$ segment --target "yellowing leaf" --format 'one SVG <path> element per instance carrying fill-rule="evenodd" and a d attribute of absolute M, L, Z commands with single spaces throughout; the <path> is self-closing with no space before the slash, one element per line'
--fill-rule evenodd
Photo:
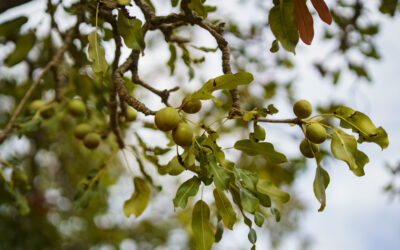
<path fill-rule="evenodd" d="M 353 109 L 346 107 L 342 106 L 342 107 L 337 108 L 334 114 L 340 119 L 341 119 L 340 126 L 344 128 L 351 128 L 353 132 L 358 133 L 359 137 L 358 141 L 359 143 L 366 142 L 373 142 L 379 145 L 384 150 L 389 144 L 388 137 L 386 131 L 382 127 L 376 128 L 368 116 L 358 111 L 354 111 Z"/>
<path fill-rule="evenodd" d="M 223 89 L 226 90 L 230 90 L 240 85 L 247 85 L 253 81 L 253 74 L 246 72 L 240 72 L 235 74 L 226 74 L 209 80 L 198 90 L 192 94 L 192 98 L 205 100 L 213 98 L 212 92 Z"/>
<path fill-rule="evenodd" d="M 280 203 L 285 203 L 289 201 L 290 199 L 290 195 L 287 193 L 283 191 L 282 191 L 272 183 L 266 180 L 262 179 L 260 179 L 257 184 L 257 191 L 263 194 L 267 195 L 273 200 Z"/>
<path fill-rule="evenodd" d="M 133 18 L 135 19 L 129 19 L 122 14 L 119 14 L 117 22 L 118 28 L 118 30 L 121 36 L 122 36 L 127 47 L 131 48 L 131 49 L 143 51 L 145 47 L 145 44 L 142 29 L 142 23 L 139 19 Z"/>
<path fill-rule="evenodd" d="M 214 234 L 210 225 L 210 210 L 207 204 L 201 200 L 195 204 L 193 209 L 192 218 L 192 226 L 193 236 L 195 244 L 195 250 L 209 250 L 213 244 L 215 239 Z"/>
<path fill-rule="evenodd" d="M 88 50 L 89 58 L 93 61 L 91 67 L 92 65 L 92 68 L 93 72 L 98 73 L 102 72 L 104 76 L 107 73 L 108 65 L 105 58 L 105 51 L 103 47 L 102 48 L 98 40 L 98 36 L 95 31 L 88 35 L 89 45 Z"/>
<path fill-rule="evenodd" d="M 217 190 L 219 189 L 214 189 L 213 193 L 218 214 L 221 216 L 223 222 L 226 227 L 232 230 L 234 225 L 236 221 L 236 213 L 235 213 L 231 204 L 229 200 L 225 195 L 224 192 Z"/>
<path fill-rule="evenodd" d="M 135 176 L 134 181 L 134 188 L 135 188 L 134 192 L 132 196 L 129 200 L 125 201 L 123 208 L 123 211 L 126 217 L 128 217 L 133 214 L 137 217 L 141 215 L 144 210 L 147 206 L 149 200 L 150 194 L 150 190 L 145 180 Z"/>
<path fill-rule="evenodd" d="M 364 152 L 357 150 L 357 143 L 354 137 L 347 134 L 339 129 L 334 129 L 333 131 L 331 145 L 331 150 L 334 156 L 338 159 L 346 162 L 350 169 L 355 175 L 360 176 L 364 175 L 364 169 L 365 164 L 369 162 L 368 156 Z"/>
<path fill-rule="evenodd" d="M 330 178 L 328 172 L 321 167 L 319 165 L 316 170 L 316 173 L 315 178 L 313 183 L 313 187 L 314 193 L 321 205 L 318 211 L 320 212 L 323 211 L 326 205 L 326 195 L 325 191 L 329 184 L 330 180 Z"/>
<path fill-rule="evenodd" d="M 173 200 L 174 206 L 177 207 L 185 208 L 187 204 L 189 197 L 194 196 L 197 194 L 200 185 L 200 181 L 195 175 L 194 177 L 188 180 L 181 185 L 178 189 L 175 197 Z"/>

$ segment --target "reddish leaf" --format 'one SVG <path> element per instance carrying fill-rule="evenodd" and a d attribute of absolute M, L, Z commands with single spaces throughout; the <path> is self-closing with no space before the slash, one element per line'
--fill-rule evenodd
<path fill-rule="evenodd" d="M 294 9 L 296 16 L 298 24 L 298 28 L 301 40 L 306 44 L 310 45 L 313 39 L 314 35 L 313 23 L 313 19 L 307 7 L 305 0 L 294 0 Z"/>
<path fill-rule="evenodd" d="M 324 0 L 311 0 L 312 3 L 322 21 L 330 25 L 332 22 L 332 17 L 329 9 Z"/>

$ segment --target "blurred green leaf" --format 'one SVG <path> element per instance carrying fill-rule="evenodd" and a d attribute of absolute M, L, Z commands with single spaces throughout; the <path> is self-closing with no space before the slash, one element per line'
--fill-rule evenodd
<path fill-rule="evenodd" d="M 224 224 L 228 229 L 232 230 L 234 225 L 236 221 L 236 213 L 235 213 L 231 204 L 229 200 L 225 195 L 223 191 L 219 191 L 218 189 L 214 189 L 213 193 L 218 214 L 222 219 Z"/>
<path fill-rule="evenodd" d="M 267 195 L 273 200 L 280 203 L 285 203 L 289 201 L 290 200 L 290 196 L 289 194 L 285 192 L 280 190 L 280 189 L 270 182 L 266 180 L 262 179 L 260 179 L 257 184 L 257 191 L 263 194 Z"/>
<path fill-rule="evenodd" d="M 274 147 L 271 143 L 265 142 L 258 143 L 251 140 L 240 140 L 235 143 L 234 148 L 243 152 L 251 156 L 260 155 L 264 156 L 265 158 L 273 163 L 280 163 L 287 162 L 287 159 L 285 155 L 276 151 L 275 151 Z"/>
<path fill-rule="evenodd" d="M 326 196 L 325 191 L 329 184 L 330 180 L 330 178 L 328 172 L 318 165 L 316 169 L 316 173 L 315 178 L 313 183 L 313 187 L 314 193 L 316 197 L 321 204 L 321 205 L 318 211 L 321 212 L 323 211 L 326 205 Z"/>
<path fill-rule="evenodd" d="M 15 45 L 15 49 L 8 56 L 5 61 L 5 65 L 9 67 L 11 67 L 25 60 L 28 54 L 31 50 L 35 44 L 36 40 L 36 36 L 34 32 L 30 32 L 26 34 L 21 36 L 17 38 Z"/>
<path fill-rule="evenodd" d="M 0 24 L 0 37 L 5 37 L 6 39 L 10 39 L 10 37 L 19 33 L 21 26 L 27 22 L 28 20 L 29 19 L 25 16 L 21 16 L 14 19 L 4 22 Z"/>
<path fill-rule="evenodd" d="M 251 192 L 245 189 L 240 189 L 240 198 L 241 204 L 243 208 L 245 211 L 253 214 L 256 210 L 259 204 L 259 202 L 258 198 L 254 196 Z"/>
<path fill-rule="evenodd" d="M 105 75 L 107 71 L 108 67 L 108 65 L 105 56 L 105 51 L 103 47 L 102 48 L 98 39 L 98 35 L 96 34 L 96 30 L 88 35 L 89 44 L 88 51 L 89 58 L 93 61 L 91 65 L 93 72 L 98 73 L 103 72 L 103 75 Z"/>
<path fill-rule="evenodd" d="M 122 14 L 120 13 L 118 16 L 117 24 L 118 26 L 118 30 L 120 34 L 123 38 L 126 46 L 134 50 L 144 51 L 145 47 L 145 43 L 142 30 L 142 23 L 139 19 L 133 18 L 135 19 L 129 19 Z"/>
<path fill-rule="evenodd" d="M 147 184 L 145 180 L 138 177 L 133 178 L 134 184 L 134 192 L 129 200 L 125 201 L 123 208 L 123 211 L 126 217 L 131 217 L 129 216 L 133 214 L 137 217 L 141 215 L 144 210 L 147 206 L 149 200 L 150 194 L 150 189 Z"/>

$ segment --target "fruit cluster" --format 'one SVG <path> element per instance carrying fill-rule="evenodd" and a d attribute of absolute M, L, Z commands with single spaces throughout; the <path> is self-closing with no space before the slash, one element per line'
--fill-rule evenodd
<path fill-rule="evenodd" d="M 166 107 L 156 112 L 154 121 L 157 128 L 162 131 L 172 131 L 172 137 L 175 143 L 180 146 L 184 147 L 192 145 L 193 135 L 193 130 L 190 125 L 182 121 L 181 121 L 179 113 L 177 110 L 171 107 Z M 191 114 L 196 113 L 200 110 L 202 105 L 200 99 L 194 99 L 189 96 L 183 99 L 180 109 L 187 113 Z"/>

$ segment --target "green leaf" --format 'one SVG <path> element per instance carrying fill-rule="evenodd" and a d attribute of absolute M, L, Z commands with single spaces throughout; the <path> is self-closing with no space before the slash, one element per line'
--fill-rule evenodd
<path fill-rule="evenodd" d="M 271 212 L 275 217 L 276 222 L 279 222 L 281 218 L 281 215 L 279 210 L 275 208 L 271 208 Z"/>
<path fill-rule="evenodd" d="M 214 243 L 215 237 L 209 222 L 210 218 L 210 210 L 207 204 L 200 199 L 195 205 L 193 209 L 192 218 L 192 228 L 195 245 L 195 250 L 209 250 Z"/>
<path fill-rule="evenodd" d="M 209 171 L 213 176 L 214 183 L 218 190 L 222 191 L 228 188 L 230 179 L 230 177 L 226 170 L 221 167 L 218 165 L 215 157 L 214 154 L 209 154 L 208 157 L 209 163 L 207 167 Z"/>
<path fill-rule="evenodd" d="M 122 14 L 120 13 L 118 16 L 117 24 L 118 26 L 118 30 L 120 34 L 123 38 L 126 46 L 134 50 L 144 51 L 145 47 L 145 43 L 142 28 L 142 22 L 138 19 L 129 19 Z"/>
<path fill-rule="evenodd" d="M 168 175 L 176 176 L 183 172 L 185 169 L 181 164 L 178 159 L 177 156 L 174 156 L 169 162 L 166 166 L 162 167 L 163 172 L 170 174 Z"/>
<path fill-rule="evenodd" d="M 178 5 L 179 0 L 171 0 L 171 4 L 174 8 L 175 7 Z"/>
<path fill-rule="evenodd" d="M 249 191 L 256 192 L 256 186 L 258 181 L 258 177 L 256 174 L 249 171 L 237 168 L 234 168 L 234 173 L 237 180 L 239 180 L 239 181 L 243 187 L 249 190 Z"/>
<path fill-rule="evenodd" d="M 212 92 L 223 89 L 226 90 L 230 90 L 240 85 L 247 85 L 253 81 L 253 74 L 246 72 L 240 72 L 235 74 L 226 74 L 209 80 L 198 90 L 192 94 L 192 98 L 206 100 L 212 98 Z"/>
<path fill-rule="evenodd" d="M 232 230 L 234 225 L 236 221 L 236 215 L 230 202 L 223 192 L 218 190 L 219 189 L 214 189 L 213 193 L 218 214 L 221 216 L 223 222 L 226 227 Z"/>
<path fill-rule="evenodd" d="M 258 198 L 254 196 L 251 192 L 245 189 L 240 189 L 240 196 L 241 204 L 244 210 L 248 212 L 253 214 L 256 210 L 259 204 L 259 202 Z"/>
<path fill-rule="evenodd" d="M 289 201 L 290 199 L 290 195 L 287 193 L 283 191 L 282 191 L 269 181 L 262 179 L 260 179 L 257 184 L 257 191 L 263 194 L 267 195 L 273 200 L 280 203 L 285 203 Z"/>
<path fill-rule="evenodd" d="M 207 11 L 204 5 L 202 0 L 191 0 L 188 6 L 189 8 L 195 12 L 200 16 L 204 17 L 202 18 L 207 18 Z"/>
<path fill-rule="evenodd" d="M 255 244 L 257 240 L 257 235 L 254 229 L 252 228 L 251 228 L 248 235 L 248 240 L 249 238 L 250 243 Z"/>
<path fill-rule="evenodd" d="M 368 116 L 358 111 L 354 111 L 353 109 L 346 107 L 342 106 L 342 107 L 337 108 L 335 112 L 335 116 L 341 119 L 340 126 L 344 128 L 351 128 L 353 132 L 357 133 L 359 134 L 358 143 L 367 142 L 372 142 L 378 144 L 384 150 L 389 144 L 388 137 L 386 131 L 382 127 L 376 128 Z"/>
<path fill-rule="evenodd" d="M 215 243 L 218 243 L 222 238 L 224 229 L 222 223 L 218 223 L 217 226 L 215 234 Z"/>
<path fill-rule="evenodd" d="M 282 44 L 283 48 L 295 54 L 295 48 L 299 40 L 299 36 L 297 28 L 297 22 L 296 17 L 294 14 L 294 5 L 293 0 L 281 0 L 279 5 L 275 6 L 270 10 L 268 20 L 272 31 L 278 41 Z"/>
<path fill-rule="evenodd" d="M 96 34 L 96 30 L 88 35 L 89 45 L 88 50 L 89 60 L 90 58 L 93 62 L 91 65 L 93 72 L 98 73 L 103 72 L 103 75 L 105 75 L 107 71 L 108 67 L 107 60 L 106 62 L 105 55 L 105 51 L 103 47 L 102 48 L 98 39 L 98 35 Z"/>
<path fill-rule="evenodd" d="M 259 227 L 262 227 L 263 224 L 265 219 L 263 215 L 261 213 L 257 212 L 255 212 L 254 216 L 254 220 L 255 224 Z"/>
<path fill-rule="evenodd" d="M 261 141 L 265 140 L 266 134 L 265 129 L 261 126 L 258 125 L 254 126 L 254 138 Z"/>
<path fill-rule="evenodd" d="M 96 195 L 99 183 L 98 178 L 98 174 L 99 176 L 100 169 L 94 169 L 89 172 L 89 173 L 86 178 L 81 181 L 80 182 L 78 186 L 77 192 L 75 194 L 73 199 L 75 208 L 79 209 L 86 208 L 88 207 L 92 198 Z"/>
<path fill-rule="evenodd" d="M 200 184 L 201 183 L 199 179 L 195 176 L 183 183 L 178 189 L 175 197 L 173 200 L 174 206 L 177 207 L 185 208 L 187 204 L 189 197 L 194 196 L 197 194 Z"/>
<path fill-rule="evenodd" d="M 394 16 L 398 5 L 398 0 L 381 0 L 381 3 L 379 7 L 379 11 L 384 14 L 387 14 L 391 16 Z"/>
<path fill-rule="evenodd" d="M 339 129 L 333 129 L 332 139 L 331 144 L 331 150 L 334 156 L 338 159 L 346 162 L 350 169 L 355 175 L 360 176 L 364 176 L 364 168 L 365 164 L 369 162 L 368 156 L 364 152 L 357 150 L 357 144 L 356 139 L 352 136 L 347 134 Z"/>
<path fill-rule="evenodd" d="M 141 215 L 144 210 L 147 206 L 149 200 L 150 194 L 150 189 L 144 179 L 135 176 L 134 180 L 134 184 L 135 188 L 134 192 L 129 200 L 125 201 L 123 208 L 123 211 L 126 217 L 128 217 L 133 214 L 137 217 Z"/>
<path fill-rule="evenodd" d="M 318 211 L 321 212 L 323 211 L 326 205 L 326 196 L 325 191 L 329 184 L 330 180 L 330 178 L 328 172 L 321 167 L 319 165 L 316 170 L 316 173 L 315 178 L 313 183 L 313 187 L 314 193 L 321 205 Z"/>
<path fill-rule="evenodd" d="M 31 50 L 35 44 L 36 40 L 36 36 L 35 33 L 31 32 L 21 36 L 17 38 L 15 45 L 15 49 L 8 56 L 5 61 L 5 65 L 9 67 L 11 67 L 23 61 Z"/>
<path fill-rule="evenodd" d="M 18 34 L 22 25 L 26 23 L 28 20 L 28 18 L 24 16 L 21 16 L 16 18 L 5 22 L 1 24 L 0 25 L 0 37 L 4 37 L 7 39 L 8 39 L 14 35 Z"/>
<path fill-rule="evenodd" d="M 272 43 L 270 50 L 271 53 L 275 53 L 278 52 L 280 47 L 279 46 L 278 40 L 275 39 Z"/>
<path fill-rule="evenodd" d="M 172 44 L 174 43 L 170 43 L 169 45 L 170 57 L 167 63 L 168 67 L 169 65 L 170 71 L 170 75 L 172 75 L 174 73 L 175 69 L 175 63 L 177 58 L 176 49 L 174 45 Z"/>
<path fill-rule="evenodd" d="M 273 163 L 280 163 L 287 162 L 287 159 L 285 155 L 279 152 L 275 151 L 274 147 L 271 143 L 265 142 L 255 142 L 251 140 L 240 140 L 235 143 L 234 148 L 243 152 L 251 156 L 260 155 L 264 156 L 265 158 Z"/>

